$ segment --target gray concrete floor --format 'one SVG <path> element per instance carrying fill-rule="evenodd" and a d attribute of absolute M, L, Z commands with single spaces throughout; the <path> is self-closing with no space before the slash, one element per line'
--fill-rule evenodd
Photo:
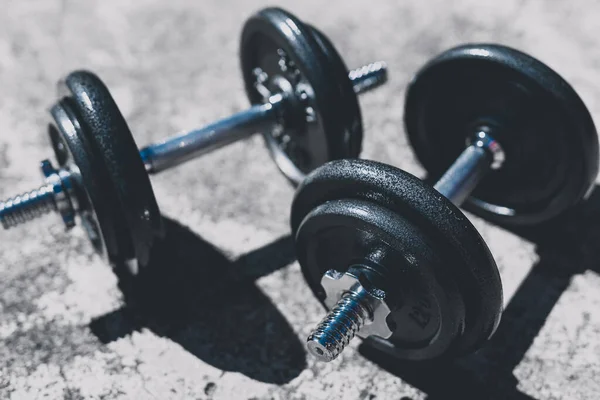
<path fill-rule="evenodd" d="M 209 399 L 445 399 L 470 398 L 593 399 L 600 398 L 600 228 L 599 196 L 593 195 L 590 205 L 554 230 L 516 234 L 472 218 L 494 254 L 503 278 L 507 308 L 499 333 L 486 349 L 447 368 L 426 373 L 372 362 L 355 342 L 336 363 L 318 364 L 303 351 L 303 339 L 323 311 L 306 286 L 293 255 L 288 233 L 288 213 L 293 191 L 269 159 L 260 137 L 254 137 L 151 179 L 174 244 L 172 268 L 190 267 L 188 318 L 178 323 L 165 323 L 163 318 L 127 312 L 113 271 L 93 253 L 80 229 L 65 234 L 56 217 L 43 218 L 38 224 L 0 233 L 0 397 L 18 399 L 54 398 Z M 38 161 L 51 155 L 45 136 L 46 109 L 54 102 L 56 80 L 76 67 L 96 71 L 109 86 L 141 146 L 170 133 L 198 126 L 246 106 L 237 57 L 241 25 L 250 14 L 267 4 L 256 0 L 144 1 L 3 0 L 0 4 L 0 191 L 3 198 L 40 184 Z M 497 42 L 525 50 L 553 67 L 575 87 L 595 117 L 600 115 L 600 2 L 590 0 L 577 2 L 508 0 L 502 1 L 328 1 L 274 1 L 328 33 L 350 66 L 380 59 L 388 61 L 391 81 L 385 88 L 361 98 L 366 132 L 363 157 L 393 164 L 419 176 L 425 176 L 407 144 L 402 125 L 404 92 L 411 75 L 429 58 L 453 45 L 473 41 Z M 259 277 L 255 280 L 218 285 L 229 274 Z M 149 301 L 164 302 L 175 294 L 157 290 Z M 211 302 L 201 295 L 209 287 L 214 290 Z"/>

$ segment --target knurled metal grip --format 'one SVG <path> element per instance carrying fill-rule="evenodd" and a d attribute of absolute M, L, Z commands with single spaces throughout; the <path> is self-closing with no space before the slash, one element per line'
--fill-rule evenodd
<path fill-rule="evenodd" d="M 202 128 L 185 133 L 142 148 L 140 154 L 146 166 L 146 170 L 152 174 L 160 172 L 232 143 L 260 132 L 267 132 L 278 129 L 284 130 L 286 124 L 285 120 L 286 96 L 281 94 L 269 95 L 267 102 L 250 108 Z M 348 76 L 357 94 L 363 94 L 380 86 L 387 81 L 387 65 L 383 62 L 375 62 L 348 72 Z"/>
<path fill-rule="evenodd" d="M 490 169 L 499 169 L 504 161 L 505 156 L 502 148 L 499 143 L 495 141 L 486 128 L 477 129 L 477 133 L 467 141 L 468 146 L 466 148 L 438 181 L 435 183 L 434 188 L 456 205 L 460 207 L 471 194 L 477 185 Z"/>

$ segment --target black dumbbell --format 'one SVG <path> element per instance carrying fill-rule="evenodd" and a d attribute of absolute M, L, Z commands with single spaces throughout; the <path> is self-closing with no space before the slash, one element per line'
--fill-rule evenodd
<path fill-rule="evenodd" d="M 299 263 L 310 288 L 330 312 L 308 338 L 308 350 L 320 360 L 329 361 L 335 358 L 356 334 L 367 339 L 370 344 L 400 359 L 421 360 L 450 358 L 476 350 L 493 334 L 499 322 L 503 304 L 501 280 L 494 260 L 481 236 L 457 206 L 467 199 L 470 209 L 502 221 L 520 224 L 534 223 L 558 214 L 581 199 L 591 187 L 598 168 L 598 144 L 594 124 L 582 101 L 565 81 L 544 64 L 516 50 L 497 45 L 467 45 L 447 51 L 426 65 L 411 83 L 407 94 L 405 113 L 406 129 L 419 154 L 434 176 L 442 175 L 434 187 L 394 167 L 366 160 L 337 160 L 316 169 L 300 186 L 292 204 L 291 223 Z"/>
<path fill-rule="evenodd" d="M 0 220 L 5 229 L 33 219 L 50 211 L 59 211 L 67 228 L 75 225 L 75 215 L 79 216 L 96 250 L 107 257 L 111 263 L 126 263 L 135 272 L 140 265 L 146 265 L 154 245 L 162 234 L 161 217 L 147 173 L 156 173 L 258 132 L 262 132 L 273 159 L 284 174 L 294 183 L 300 182 L 308 172 L 330 160 L 359 156 L 363 130 L 357 95 L 386 82 L 386 64 L 379 62 L 348 72 L 342 59 L 329 40 L 321 32 L 281 9 L 267 8 L 252 16 L 245 24 L 241 38 L 241 65 L 247 93 L 253 106 L 249 109 L 208 126 L 138 150 L 127 124 L 105 85 L 93 73 L 82 71 L 71 73 L 59 86 L 59 100 L 51 109 L 52 120 L 49 126 L 49 133 L 58 165 L 55 169 L 48 160 L 41 164 L 46 181 L 40 188 L 0 203 Z"/>

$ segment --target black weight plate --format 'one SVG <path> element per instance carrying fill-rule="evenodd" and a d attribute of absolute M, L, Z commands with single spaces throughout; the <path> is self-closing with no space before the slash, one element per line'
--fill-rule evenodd
<path fill-rule="evenodd" d="M 435 271 L 435 275 L 447 279 L 452 279 L 462 297 L 465 309 L 464 330 L 456 339 L 445 355 L 463 354 L 475 350 L 492 335 L 497 326 L 502 307 L 502 291 L 500 278 L 494 261 L 482 238 L 466 217 L 445 198 L 431 187 L 410 174 L 390 166 L 367 160 L 342 160 L 329 163 L 310 174 L 297 191 L 291 208 L 291 225 L 293 236 L 300 239 L 300 228 L 305 218 L 317 208 L 330 201 L 345 200 L 359 200 L 368 201 L 385 208 L 394 215 L 393 220 L 398 229 L 412 230 L 424 238 L 421 242 L 426 243 L 434 253 L 426 253 L 421 260 L 435 268 L 438 263 L 426 261 L 428 256 L 431 260 L 441 260 L 443 266 Z M 297 242 L 297 256 L 305 277 L 313 292 L 322 300 L 323 296 L 320 285 L 322 274 L 333 266 L 316 263 L 314 258 L 306 258 L 312 254 L 302 247 L 302 242 Z M 399 357 L 405 357 L 405 343 L 395 343 L 392 335 L 392 340 L 374 342 L 385 350 Z M 335 255 L 351 250 L 346 246 L 341 252 L 339 248 L 329 249 Z M 384 221 L 372 225 L 384 230 Z M 382 235 L 382 243 L 389 245 L 386 241 L 390 236 Z M 425 245 L 418 244 L 414 248 L 426 249 Z"/>
<path fill-rule="evenodd" d="M 387 304 L 394 311 L 387 321 L 398 327 L 389 341 L 378 338 L 370 338 L 375 344 L 402 359 L 422 360 L 449 356 L 450 348 L 465 326 L 465 309 L 462 296 L 452 276 L 448 276 L 446 260 L 440 258 L 441 254 L 415 226 L 398 214 L 371 201 L 357 200 L 331 200 L 314 209 L 303 219 L 296 236 L 296 245 L 299 254 L 305 254 L 305 265 L 315 266 L 306 270 L 321 274 L 323 269 L 334 269 L 343 273 L 351 266 L 360 265 L 361 270 L 381 277 L 377 287 L 385 291 Z M 319 293 L 319 298 L 324 299 L 324 293 Z"/>
<path fill-rule="evenodd" d="M 79 118 L 83 130 L 92 146 L 101 156 L 110 177 L 113 189 L 119 200 L 121 210 L 129 227 L 137 262 L 142 267 L 148 264 L 151 251 L 156 242 L 163 234 L 162 220 L 149 178 L 132 135 L 122 115 L 107 88 L 97 76 L 87 71 L 76 71 L 67 76 L 65 83 L 75 107 L 75 112 Z"/>
<path fill-rule="evenodd" d="M 343 149 L 345 155 L 339 158 L 358 158 L 361 151 L 363 135 L 363 130 L 362 117 L 357 95 L 349 77 L 349 71 L 340 54 L 338 53 L 333 44 L 321 31 L 311 25 L 307 25 L 310 29 L 315 39 L 320 45 L 328 66 L 326 69 L 331 75 L 331 81 L 337 88 L 339 98 L 340 102 L 331 106 L 339 107 L 338 116 L 341 119 L 339 125 L 344 127 L 344 133 L 342 138 L 344 143 L 340 145 Z"/>
<path fill-rule="evenodd" d="M 119 213 L 115 216 L 115 210 L 119 208 L 117 197 L 113 190 L 103 161 L 91 147 L 87 137 L 82 130 L 77 117 L 74 113 L 70 99 L 61 99 L 51 108 L 50 113 L 53 119 L 48 126 L 48 132 L 59 166 L 69 171 L 74 182 L 73 186 L 76 193 L 78 214 L 81 218 L 81 222 L 95 250 L 100 254 L 108 258 L 111 263 L 118 263 L 133 253 L 129 231 Z"/>
<path fill-rule="evenodd" d="M 598 171 L 598 140 L 591 116 L 582 101 L 570 85 L 546 65 L 528 55 L 504 46 L 485 44 L 470 44 L 446 51 L 425 65 L 411 82 L 406 95 L 405 114 L 406 131 L 419 159 L 434 180 L 439 178 L 465 147 L 465 142 L 478 126 L 487 125 L 505 152 L 505 161 L 501 168 L 486 175 L 466 203 L 465 208 L 488 219 L 505 224 L 534 224 L 554 217 L 584 198 L 592 186 Z"/>
<path fill-rule="evenodd" d="M 258 90 L 256 70 L 264 72 L 269 78 L 259 86 L 268 89 L 269 93 L 286 93 L 290 107 L 285 111 L 284 132 L 263 132 L 270 150 L 278 166 L 291 181 L 297 184 L 302 181 L 307 173 L 330 160 L 348 157 L 348 140 L 344 117 L 340 116 L 338 107 L 331 106 L 341 103 L 338 86 L 328 70 L 330 66 L 321 47 L 311 32 L 311 29 L 294 16 L 279 8 L 266 8 L 251 17 L 245 24 L 242 32 L 240 57 L 243 76 L 247 93 L 252 104 L 262 104 L 268 100 L 268 96 Z"/>

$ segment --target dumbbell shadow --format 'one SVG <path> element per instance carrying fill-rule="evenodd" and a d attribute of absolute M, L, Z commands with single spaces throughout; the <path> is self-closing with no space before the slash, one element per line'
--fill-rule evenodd
<path fill-rule="evenodd" d="M 532 398 L 516 389 L 518 382 L 513 373 L 525 356 L 563 293 L 567 290 L 573 276 L 589 270 L 600 273 L 600 187 L 596 185 L 587 201 L 555 219 L 534 227 L 523 228 L 503 227 L 508 230 L 535 244 L 539 259 L 507 305 L 499 327 L 491 341 L 476 353 L 457 361 L 444 364 L 424 364 L 419 367 L 412 363 L 401 364 L 364 345 L 359 349 L 363 355 L 428 394 L 428 399 L 465 398 L 500 398 L 523 399 Z"/>
<path fill-rule="evenodd" d="M 126 303 L 122 308 L 94 320 L 91 324 L 92 332 L 105 344 L 144 328 L 149 329 L 157 335 L 169 338 L 206 363 L 226 371 L 234 371 L 264 382 L 282 384 L 294 379 L 306 366 L 304 348 L 288 323 L 271 302 L 255 285 L 255 280 L 290 264 L 295 258 L 290 236 L 283 237 L 264 247 L 253 251 L 232 262 L 212 245 L 175 221 L 165 218 L 166 238 L 154 254 L 148 268 L 134 281 L 119 272 L 119 285 Z"/>

